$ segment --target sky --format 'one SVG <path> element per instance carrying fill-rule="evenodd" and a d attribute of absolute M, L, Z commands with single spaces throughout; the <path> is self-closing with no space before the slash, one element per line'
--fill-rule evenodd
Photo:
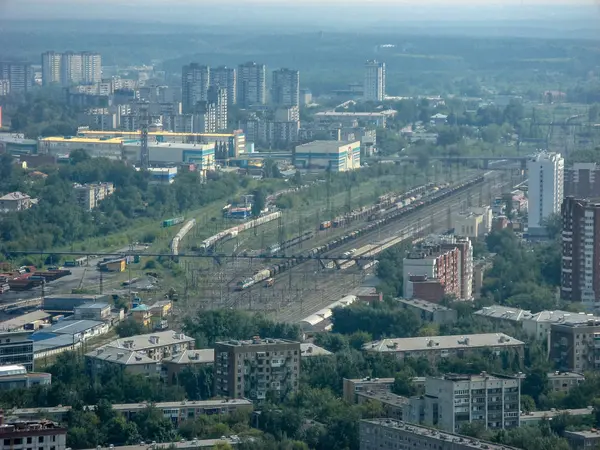
<path fill-rule="evenodd" d="M 216 20 L 224 20 L 225 15 L 230 15 L 237 20 L 270 22 L 271 21 L 312 25 L 316 23 L 333 23 L 337 22 L 363 24 L 403 22 L 414 20 L 465 20 L 469 21 L 526 20 L 543 20 L 551 18 L 586 20 L 597 19 L 600 25 L 600 0 L 0 0 L 0 24 L 3 19 L 109 19 L 143 21 L 200 23 Z"/>

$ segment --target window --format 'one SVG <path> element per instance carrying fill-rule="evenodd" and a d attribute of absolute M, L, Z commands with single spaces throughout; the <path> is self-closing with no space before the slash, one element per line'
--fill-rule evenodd
<path fill-rule="evenodd" d="M 38 442 L 41 443 L 45 442 L 44 441 L 44 437 L 43 436 L 39 436 L 38 438 Z"/>
<path fill-rule="evenodd" d="M 32 442 L 32 437 L 27 437 L 27 444 L 31 444 Z"/>
<path fill-rule="evenodd" d="M 10 446 L 11 444 L 11 440 L 9 439 L 4 439 L 3 444 L 5 446 Z"/>

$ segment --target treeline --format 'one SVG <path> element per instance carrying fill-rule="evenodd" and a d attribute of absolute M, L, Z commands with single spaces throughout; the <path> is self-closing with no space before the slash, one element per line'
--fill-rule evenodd
<path fill-rule="evenodd" d="M 3 250 L 22 249 L 48 250 L 55 247 L 67 245 L 93 237 L 107 236 L 133 227 L 137 219 L 153 219 L 158 221 L 168 216 L 182 213 L 217 200 L 224 200 L 236 193 L 241 182 L 236 176 L 215 174 L 208 182 L 202 183 L 197 173 L 184 173 L 179 175 L 173 184 L 167 185 L 152 184 L 147 173 L 139 172 L 121 162 L 100 158 L 91 159 L 84 151 L 79 150 L 72 152 L 70 164 L 42 168 L 48 178 L 36 180 L 29 177 L 27 172 L 13 165 L 9 155 L 0 155 L 0 192 L 5 193 L 19 190 L 39 200 L 38 204 L 27 210 L 3 215 L 0 225 L 0 244 Z M 77 205 L 73 183 L 90 183 L 94 182 L 113 182 L 116 188 L 114 194 L 101 202 L 97 208 L 90 212 Z M 153 241 L 154 237 L 150 235 L 143 240 Z"/>

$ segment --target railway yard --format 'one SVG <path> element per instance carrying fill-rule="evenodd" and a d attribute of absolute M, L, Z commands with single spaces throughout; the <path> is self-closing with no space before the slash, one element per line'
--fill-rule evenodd
<path fill-rule="evenodd" d="M 265 239 L 244 238 L 243 232 L 235 236 L 238 258 L 222 258 L 216 253 L 212 259 L 181 258 L 180 262 L 185 272 L 186 289 L 177 306 L 181 317 L 199 309 L 232 308 L 261 311 L 281 321 L 296 322 L 350 293 L 362 284 L 366 277 L 373 272 L 378 252 L 407 240 L 414 241 L 430 233 L 448 231 L 451 212 L 478 203 L 488 204 L 493 197 L 512 187 L 516 181 L 505 172 L 490 171 L 479 177 L 472 175 L 451 187 L 440 190 L 431 185 L 423 188 L 418 199 L 409 205 L 390 207 L 379 217 L 374 217 L 371 212 L 333 226 L 311 231 L 305 230 L 298 237 L 311 235 L 310 239 L 300 239 L 298 244 L 272 251 L 279 246 L 275 241 L 264 248 Z M 202 253 L 211 251 L 204 240 L 200 245 Z M 199 248 L 198 243 L 190 242 L 187 246 Z"/>

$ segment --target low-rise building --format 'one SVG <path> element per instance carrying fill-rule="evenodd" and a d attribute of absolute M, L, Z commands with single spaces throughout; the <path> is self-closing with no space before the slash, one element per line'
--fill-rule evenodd
<path fill-rule="evenodd" d="M 351 379 L 343 378 L 343 399 L 349 403 L 356 403 L 358 399 L 357 395 L 363 392 L 390 392 L 395 380 L 394 378 L 377 378 L 368 377 L 360 379 Z"/>
<path fill-rule="evenodd" d="M 569 445 L 572 450 L 589 450 L 598 448 L 600 444 L 600 431 L 596 429 L 591 430 L 577 431 L 563 431 L 563 437 L 568 441 Z"/>
<path fill-rule="evenodd" d="M 83 320 L 71 319 L 69 318 L 56 323 L 32 334 L 32 339 L 35 341 L 40 341 L 61 335 L 66 335 L 71 336 L 73 341 L 85 341 L 88 339 L 105 334 L 109 331 L 110 327 L 108 323 L 102 321 L 88 320 Z"/>
<path fill-rule="evenodd" d="M 403 299 L 401 298 L 396 300 L 401 304 L 403 308 L 412 312 L 424 322 L 433 323 L 439 325 L 450 324 L 456 322 L 457 318 L 457 311 L 453 309 L 435 303 L 417 299 Z"/>
<path fill-rule="evenodd" d="M 407 407 L 409 403 L 409 398 L 394 394 L 390 392 L 375 390 L 377 391 L 362 391 L 357 394 L 357 403 L 360 404 L 367 402 L 373 402 L 380 403 L 382 406 L 384 417 L 397 420 L 404 420 L 404 411 Z"/>
<path fill-rule="evenodd" d="M 131 315 L 133 320 L 144 327 L 149 328 L 151 323 L 152 317 L 152 313 L 149 306 L 144 304 L 140 304 L 131 310 Z"/>
<path fill-rule="evenodd" d="M 76 184 L 74 184 L 73 188 L 75 192 L 78 203 L 81 207 L 89 211 L 90 211 L 97 207 L 101 201 L 113 194 L 115 190 L 113 183 L 104 182 L 106 183 Z"/>
<path fill-rule="evenodd" d="M 75 307 L 86 303 L 107 302 L 109 297 L 105 295 L 77 294 L 57 294 L 55 295 L 45 295 L 42 301 L 42 309 L 47 312 L 56 313 L 73 313 Z"/>
<path fill-rule="evenodd" d="M 594 408 L 590 406 L 586 408 L 572 409 L 566 409 L 562 410 L 556 409 L 541 411 L 523 412 L 520 417 L 520 422 L 521 426 L 532 425 L 536 425 L 543 421 L 551 420 L 562 415 L 568 415 L 577 417 L 594 416 Z"/>
<path fill-rule="evenodd" d="M 25 389 L 40 385 L 51 385 L 51 374 L 39 372 L 28 372 L 24 365 L 11 365 L 9 366 L 0 366 L 0 390 Z"/>
<path fill-rule="evenodd" d="M 29 313 L 18 316 L 0 323 L 0 331 L 30 331 L 37 330 L 41 324 L 45 324 L 49 322 L 51 315 L 41 310 L 37 310 Z"/>
<path fill-rule="evenodd" d="M 123 371 L 133 375 L 156 376 L 160 375 L 160 362 L 149 357 L 144 353 L 133 350 L 108 346 L 104 346 L 86 354 L 85 356 L 87 368 L 93 377 L 98 375 L 108 367 L 118 367 Z"/>
<path fill-rule="evenodd" d="M 73 318 L 76 319 L 83 320 L 104 321 L 109 319 L 111 315 L 111 306 L 107 303 L 100 303 L 89 303 L 74 307 L 74 313 Z"/>
<path fill-rule="evenodd" d="M 570 372 L 564 372 L 556 371 L 548 374 L 549 387 L 555 392 L 569 392 L 573 388 L 577 386 L 585 381 L 585 377 L 582 373 Z"/>
<path fill-rule="evenodd" d="M 171 357 L 163 359 L 161 363 L 162 367 L 162 374 L 165 379 L 172 383 L 176 383 L 178 375 L 185 369 L 192 369 L 203 365 L 212 366 L 214 363 L 214 349 L 195 349 L 193 350 L 186 350 Z"/>
<path fill-rule="evenodd" d="M 66 436 L 67 430 L 48 420 L 28 421 L 13 421 L 4 423 L 3 418 L 0 421 L 0 450 L 28 450 L 34 447 L 38 450 L 66 450 Z"/>
<path fill-rule="evenodd" d="M 164 359 L 194 348 L 194 339 L 182 333 L 169 330 L 165 331 L 141 335 L 137 335 L 126 338 L 118 339 L 109 343 L 105 347 L 130 350 L 143 353 L 155 361 L 160 361 Z"/>
<path fill-rule="evenodd" d="M 72 335 L 64 334 L 59 334 L 42 340 L 38 340 L 33 343 L 34 358 L 35 360 L 42 359 L 46 359 L 67 351 L 74 351 L 78 349 L 82 346 L 82 341 L 74 339 Z"/>
<path fill-rule="evenodd" d="M 443 358 L 455 356 L 460 357 L 480 352 L 485 350 L 497 355 L 507 352 L 522 361 L 525 343 L 503 333 L 488 333 L 481 334 L 402 338 L 384 339 L 364 344 L 363 351 L 391 354 L 398 359 L 425 357 L 433 363 Z"/>
<path fill-rule="evenodd" d="M 496 444 L 442 431 L 432 428 L 425 427 L 390 419 L 362 419 L 359 424 L 360 450 L 402 450 L 425 449 L 452 450 L 519 450 L 502 444 Z"/>
<path fill-rule="evenodd" d="M 32 198 L 28 195 L 17 191 L 15 192 L 9 193 L 0 197 L 0 213 L 14 212 L 26 210 L 30 208 L 33 204 Z"/>
<path fill-rule="evenodd" d="M 302 358 L 306 358 L 322 356 L 332 356 L 333 353 L 323 348 L 318 346 L 311 343 L 300 343 L 301 355 Z"/>
<path fill-rule="evenodd" d="M 486 231 L 484 224 L 484 219 L 483 215 L 470 212 L 463 213 L 456 213 L 453 218 L 453 225 L 454 233 L 461 236 L 465 236 L 474 239 L 482 237 Z"/>
<path fill-rule="evenodd" d="M 530 318 L 534 315 L 530 311 L 517 308 L 513 308 L 499 305 L 494 305 L 485 307 L 473 313 L 476 318 L 486 319 L 492 322 L 503 322 L 515 325 L 519 324 L 526 318 Z"/>
<path fill-rule="evenodd" d="M 0 332 L 0 366 L 15 365 L 23 365 L 31 373 L 34 369 L 34 360 L 33 341 L 31 337 L 32 333 L 25 331 L 17 331 L 13 332 Z"/>
<path fill-rule="evenodd" d="M 599 322 L 600 318 L 591 314 L 582 313 L 575 313 L 561 310 L 549 311 L 544 310 L 529 317 L 524 318 L 522 322 L 524 331 L 533 338 L 537 339 L 546 340 L 550 334 L 553 324 L 586 324 L 591 320 Z"/>

